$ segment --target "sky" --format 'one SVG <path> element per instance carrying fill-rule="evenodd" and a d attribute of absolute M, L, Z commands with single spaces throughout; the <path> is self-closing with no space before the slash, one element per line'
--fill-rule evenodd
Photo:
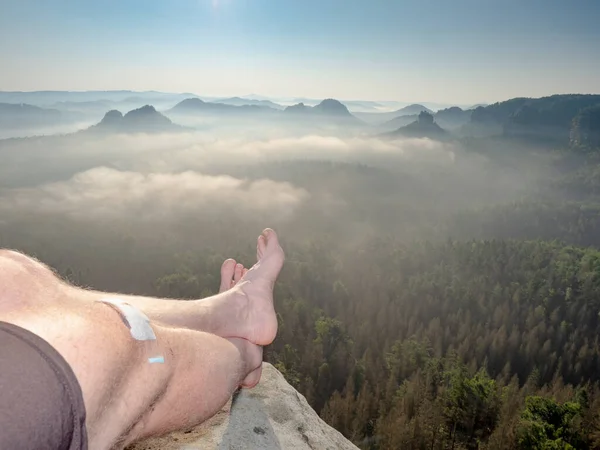
<path fill-rule="evenodd" d="M 536 97 L 558 93 L 600 93 L 600 0 L 93 0 L 0 0 L 0 90 L 156 90 L 168 92 L 189 92 L 206 96 L 227 96 L 257 94 L 273 97 L 335 98 L 349 100 L 384 100 L 470 104 L 497 101 L 519 96 Z"/>

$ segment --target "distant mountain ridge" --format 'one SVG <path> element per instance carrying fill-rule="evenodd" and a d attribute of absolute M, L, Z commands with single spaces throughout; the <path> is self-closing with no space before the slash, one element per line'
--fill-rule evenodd
<path fill-rule="evenodd" d="M 299 103 L 295 105 L 289 106 L 283 111 L 286 113 L 309 113 L 331 116 L 344 117 L 349 118 L 353 117 L 347 107 L 339 101 L 334 99 L 329 98 L 322 101 L 318 104 L 314 106 L 307 106 L 303 103 Z"/>
<path fill-rule="evenodd" d="M 284 110 L 281 116 L 284 121 L 293 123 L 299 125 L 305 125 L 311 127 L 331 126 L 340 127 L 360 127 L 365 124 L 349 111 L 347 107 L 340 101 L 333 99 L 326 99 L 314 106 L 308 106 L 303 103 L 299 103 L 295 105 L 289 106 Z"/>
<path fill-rule="evenodd" d="M 239 114 L 274 113 L 279 110 L 267 106 L 249 105 L 236 105 L 214 102 L 206 102 L 198 98 L 189 98 L 183 100 L 165 113 L 170 114 L 208 113 L 219 114 Z"/>
<path fill-rule="evenodd" d="M 161 131 L 179 127 L 169 120 L 188 125 L 208 128 L 214 125 L 237 125 L 249 120 L 269 118 L 283 123 L 302 125 L 308 130 L 316 127 L 365 125 L 362 121 L 372 124 L 378 132 L 397 131 L 402 127 L 404 133 L 421 133 L 424 125 L 417 115 L 423 112 L 433 115 L 433 124 L 426 130 L 428 134 L 440 134 L 433 125 L 459 136 L 501 136 L 521 138 L 554 144 L 582 147 L 597 141 L 598 128 L 596 108 L 600 108 L 600 95 L 588 94 L 562 94 L 539 98 L 515 98 L 471 110 L 453 106 L 434 112 L 423 104 L 412 104 L 390 112 L 351 112 L 350 104 L 364 111 L 377 111 L 397 106 L 398 102 L 342 101 L 329 98 L 321 101 L 302 102 L 286 107 L 261 96 L 253 98 L 233 97 L 208 100 L 193 94 L 174 94 L 151 91 L 140 92 L 124 90 L 74 92 L 52 91 L 26 92 L 0 92 L 0 131 L 6 136 L 32 135 L 36 133 L 68 133 L 95 122 L 99 128 L 109 127 L 113 129 L 153 131 L 152 126 Z M 131 111 L 123 116 L 119 111 Z"/>
<path fill-rule="evenodd" d="M 574 119 L 582 110 L 600 105 L 600 95 L 588 94 L 562 94 L 539 98 L 515 98 L 473 110 L 470 121 L 462 132 L 466 134 L 489 133 L 502 134 L 507 136 L 538 140 L 545 140 L 563 144 L 569 142 Z"/>
<path fill-rule="evenodd" d="M 313 107 L 300 104 L 280 110 L 265 106 L 243 104 L 239 106 L 205 101 L 197 97 L 184 99 L 162 114 L 154 106 L 148 105 L 133 109 L 124 114 L 118 109 L 114 108 L 105 113 L 99 122 L 82 131 L 99 132 L 132 133 L 175 132 L 194 129 L 188 126 L 198 126 L 195 122 L 184 121 L 185 127 L 175 124 L 171 119 L 197 116 L 219 118 L 225 125 L 228 117 L 246 120 L 253 118 L 259 119 L 267 117 L 292 120 L 299 125 L 298 120 L 306 125 L 313 126 L 328 125 L 357 125 L 362 123 L 353 116 L 345 105 L 335 99 L 326 99 Z M 36 125 L 35 118 L 40 117 L 45 120 L 38 126 L 49 126 L 61 120 L 65 113 L 63 111 L 22 104 L 0 104 L 0 127 L 7 125 L 15 128 L 23 116 L 28 116 L 27 121 Z M 66 106 L 95 109 L 100 109 L 106 105 L 103 100 L 84 102 L 74 102 L 73 106 L 64 101 L 61 106 Z M 126 104 L 135 99 L 126 96 L 121 102 Z M 16 123 L 2 123 L 3 116 Z"/>
<path fill-rule="evenodd" d="M 13 130 L 20 130 L 36 128 L 52 127 L 75 121 L 78 115 L 74 113 L 64 113 L 56 109 L 45 108 L 23 103 L 0 103 L 0 131 L 8 129 Z"/>
<path fill-rule="evenodd" d="M 265 115 L 270 115 L 288 120 L 293 118 L 307 120 L 326 120 L 331 122 L 360 124 L 360 120 L 353 116 L 345 105 L 337 100 L 333 99 L 326 99 L 314 106 L 308 106 L 303 103 L 299 103 L 295 105 L 289 106 L 282 110 L 275 109 L 267 106 L 251 105 L 241 105 L 239 106 L 213 102 L 206 102 L 198 98 L 192 98 L 183 100 L 165 113 L 172 117 L 202 115 L 214 115 L 237 116 L 242 115 L 246 117 L 261 117 Z"/>
<path fill-rule="evenodd" d="M 0 114 L 2 118 L 9 116 L 7 115 L 18 116 L 28 116 L 50 117 L 48 116 L 57 117 L 61 116 L 60 110 L 44 108 L 24 103 L 0 103 Z"/>
<path fill-rule="evenodd" d="M 183 127 L 173 124 L 171 120 L 160 113 L 151 105 L 146 106 L 130 111 L 124 115 L 119 110 L 112 110 L 106 113 L 101 122 L 87 130 L 93 131 L 128 133 L 142 132 L 147 133 L 161 132 L 184 131 Z"/>
<path fill-rule="evenodd" d="M 230 98 L 225 98 L 214 101 L 214 103 L 220 103 L 235 106 L 242 106 L 246 105 L 251 106 L 258 106 L 267 107 L 280 110 L 284 109 L 285 107 L 274 102 L 269 100 L 265 100 L 249 99 L 241 97 L 232 97 Z"/>

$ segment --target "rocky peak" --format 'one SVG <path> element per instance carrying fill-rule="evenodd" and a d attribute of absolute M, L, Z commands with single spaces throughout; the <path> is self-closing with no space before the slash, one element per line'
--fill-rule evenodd
<path fill-rule="evenodd" d="M 301 113 L 309 111 L 309 110 L 313 108 L 306 106 L 303 102 L 296 104 L 285 108 L 284 112 L 289 113 Z"/>
<path fill-rule="evenodd" d="M 349 116 L 351 115 L 349 111 L 346 106 L 337 100 L 333 99 L 325 99 L 319 104 L 313 108 L 323 114 L 329 115 L 340 116 Z"/>
<path fill-rule="evenodd" d="M 430 125 L 434 123 L 434 119 L 433 115 L 425 111 L 423 111 L 419 113 L 418 120 L 419 124 L 424 125 Z"/>
<path fill-rule="evenodd" d="M 123 117 L 123 115 L 120 111 L 116 110 L 109 110 L 105 115 L 100 123 L 102 125 L 114 125 L 118 124 L 122 121 Z"/>

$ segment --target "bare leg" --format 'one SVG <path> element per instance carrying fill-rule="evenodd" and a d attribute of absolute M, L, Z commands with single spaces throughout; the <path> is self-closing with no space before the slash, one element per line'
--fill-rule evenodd
<path fill-rule="evenodd" d="M 223 407 L 243 381 L 262 364 L 262 348 L 242 339 L 226 339 L 193 330 L 161 328 L 156 338 L 172 342 L 169 348 L 173 353 L 173 368 L 168 384 L 156 401 L 141 404 L 138 410 L 142 412 L 141 416 L 134 418 L 135 425 L 124 437 L 124 443 L 128 444 L 141 439 L 196 425 L 208 419 Z M 130 394 L 131 402 L 126 402 L 121 397 L 121 411 L 128 411 L 135 402 Z M 152 370 L 146 362 L 145 371 Z"/>
<path fill-rule="evenodd" d="M 153 326 L 160 352 L 165 358 L 165 364 L 149 364 L 145 343 L 133 340 L 115 311 L 99 303 L 77 310 L 71 306 L 33 313 L 19 313 L 15 311 L 0 318 L 30 330 L 47 341 L 62 355 L 72 368 L 81 386 L 87 413 L 87 426 L 90 449 L 104 449 L 201 423 L 222 408 L 244 379 L 262 363 L 262 348 L 241 339 L 225 339 L 199 331 Z"/>
<path fill-rule="evenodd" d="M 240 279 L 227 289 L 227 281 L 222 282 L 220 294 L 202 300 L 171 300 L 134 296 L 118 296 L 140 309 L 154 321 L 170 326 L 184 327 L 190 329 L 208 332 L 225 338 L 236 337 L 246 339 L 258 345 L 268 345 L 274 340 L 277 330 L 277 322 L 273 302 L 273 285 L 284 263 L 284 253 L 279 243 L 276 233 L 267 228 L 259 237 L 257 243 L 257 263 L 250 269 L 242 273 Z M 90 298 L 95 299 L 107 296 L 106 293 L 87 291 Z M 224 265 L 222 272 L 231 270 Z"/>
<path fill-rule="evenodd" d="M 94 301 L 107 294 L 89 292 L 69 286 L 57 279 L 51 271 L 38 262 L 18 253 L 4 251 L 0 253 L 0 320 L 18 325 L 42 337 L 61 353 L 76 374 L 82 389 L 87 413 L 87 424 L 91 449 L 103 449 L 200 423 L 218 411 L 241 383 L 254 384 L 251 375 L 260 366 L 263 354 L 260 347 L 236 336 L 226 339 L 193 329 L 198 317 L 216 329 L 231 330 L 233 335 L 246 335 L 256 342 L 270 343 L 276 332 L 276 321 L 272 304 L 272 286 L 283 262 L 283 254 L 273 231 L 266 230 L 266 235 L 259 239 L 259 261 L 232 289 L 210 299 L 200 315 L 192 309 L 179 308 L 175 305 L 198 306 L 200 302 L 166 302 L 154 299 L 139 299 L 145 311 L 172 320 L 153 327 L 166 364 L 148 364 L 146 343 L 133 340 L 115 310 Z M 188 327 L 174 328 L 178 321 Z M 157 305 L 170 303 L 164 311 Z M 184 319 L 176 319 L 189 313 L 193 315 Z M 232 321 L 238 329 L 222 321 Z M 232 314 L 228 317 L 226 306 Z M 255 321 L 244 325 L 243 321 Z"/>

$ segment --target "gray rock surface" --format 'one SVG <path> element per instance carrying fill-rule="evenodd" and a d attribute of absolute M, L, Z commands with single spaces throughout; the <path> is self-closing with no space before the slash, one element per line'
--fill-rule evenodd
<path fill-rule="evenodd" d="M 225 408 L 210 420 L 194 429 L 150 440 L 132 446 L 127 450 L 195 450 L 199 449 L 214 450 L 262 449 L 271 450 L 287 449 L 302 450 L 357 450 L 357 448 L 334 429 L 321 420 L 302 395 L 297 392 L 272 365 L 264 363 L 262 379 L 258 386 L 251 390 L 240 390 Z"/>

